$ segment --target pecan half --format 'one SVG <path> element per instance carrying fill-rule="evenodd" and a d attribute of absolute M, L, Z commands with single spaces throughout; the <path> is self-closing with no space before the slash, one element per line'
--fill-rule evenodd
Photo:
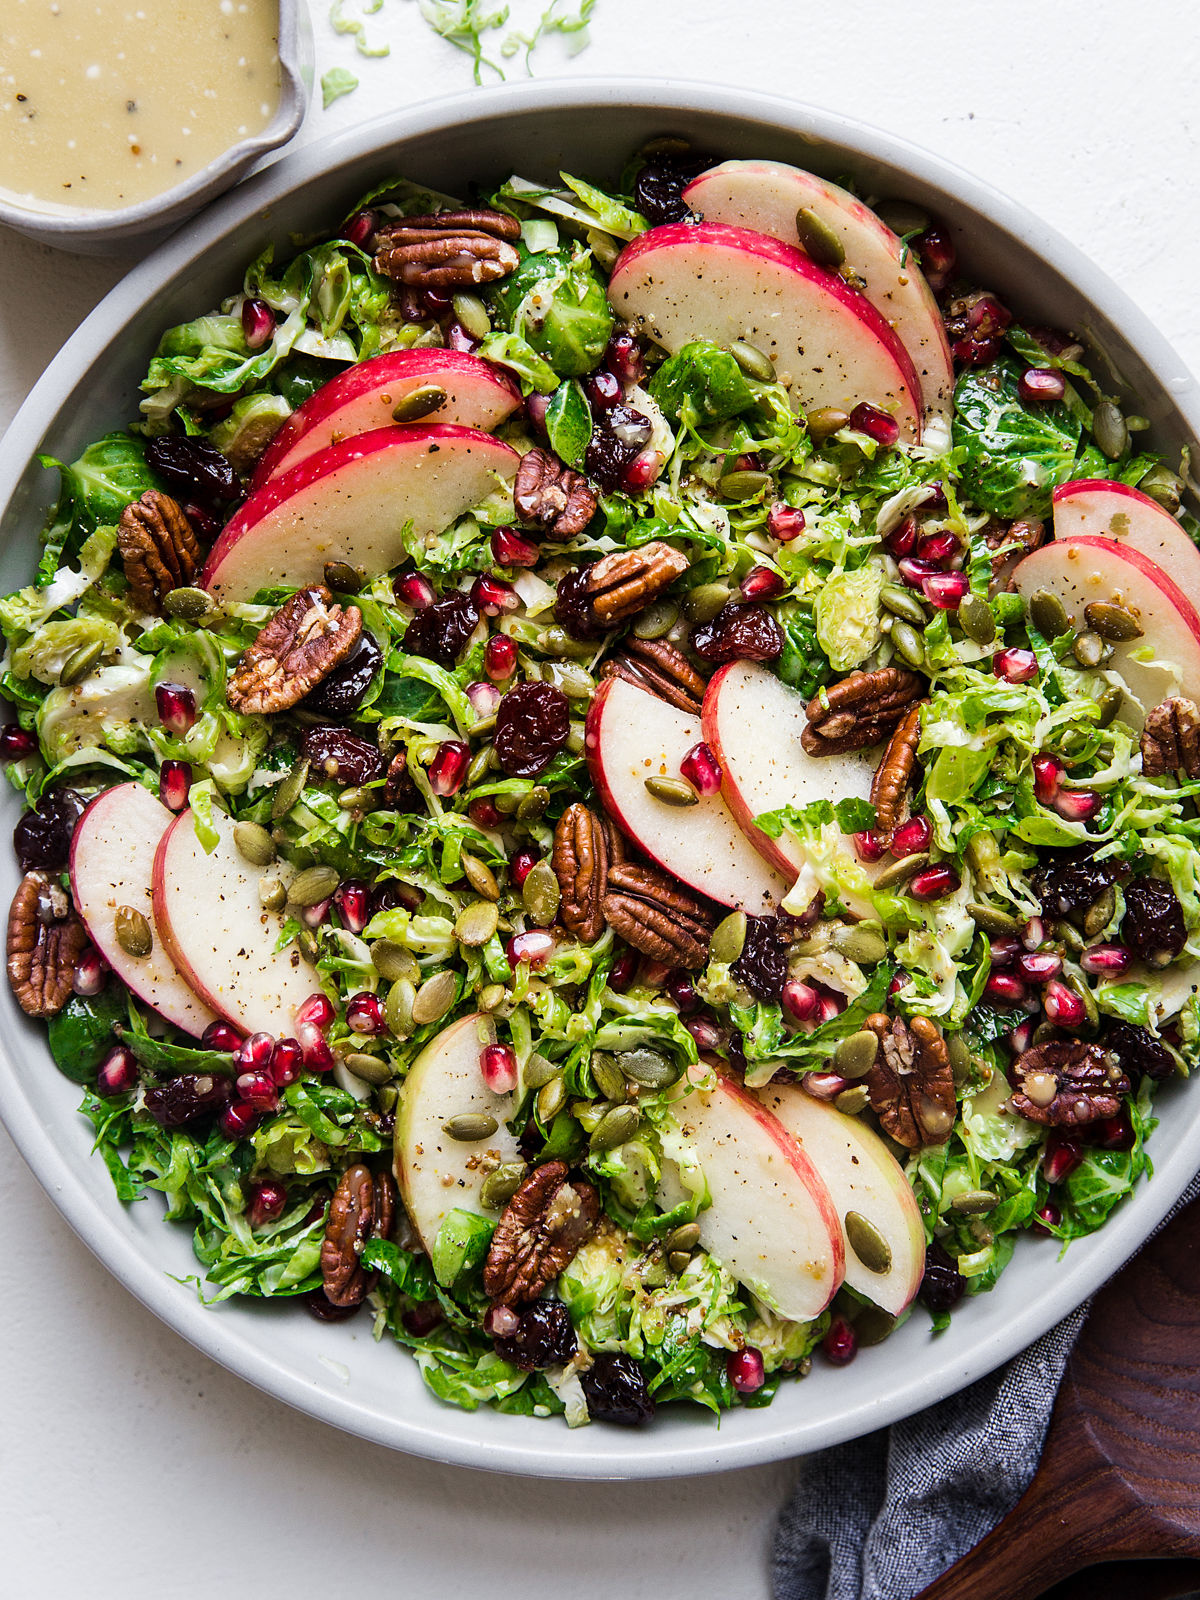
<path fill-rule="evenodd" d="M 625 861 L 610 861 L 603 905 L 604 917 L 616 933 L 630 945 L 651 958 L 694 971 L 706 965 L 713 924 L 705 905 L 659 867 Z"/>
<path fill-rule="evenodd" d="M 916 703 L 908 710 L 894 731 L 872 780 L 870 801 L 876 808 L 876 828 L 879 833 L 889 839 L 902 817 L 906 794 L 912 780 L 921 729 L 921 703 Z"/>
<path fill-rule="evenodd" d="M 275 614 L 244 653 L 227 686 L 227 698 L 235 710 L 250 713 L 274 713 L 294 706 L 350 654 L 362 631 L 362 614 L 358 607 L 333 604 L 331 590 L 320 584 L 297 591 Z"/>
<path fill-rule="evenodd" d="M 1009 524 L 993 518 L 982 530 L 985 543 L 992 553 L 991 562 L 993 576 L 992 593 L 1000 585 L 998 580 L 1009 575 L 1019 560 L 1041 546 L 1045 538 L 1045 526 L 1040 520 L 1032 518 L 1020 518 Z"/>
<path fill-rule="evenodd" d="M 521 262 L 513 242 L 520 237 L 520 223 L 505 214 L 488 210 L 463 210 L 401 219 L 380 229 L 376 236 L 375 266 L 380 273 L 412 288 L 472 287 L 508 276 Z"/>
<path fill-rule="evenodd" d="M 707 682 L 677 646 L 664 639 L 642 640 L 629 634 L 622 643 L 622 651 L 602 663 L 600 677 L 617 676 L 691 715 L 699 716 Z"/>
<path fill-rule="evenodd" d="M 174 588 L 190 586 L 201 564 L 202 552 L 190 522 L 178 503 L 170 496 L 155 490 L 146 490 L 138 500 L 126 506 L 118 524 L 117 542 L 135 606 L 144 614 L 161 614 L 162 598 Z"/>
<path fill-rule="evenodd" d="M 587 569 L 587 590 L 592 610 L 600 623 L 607 628 L 631 618 L 653 601 L 689 568 L 687 556 L 661 541 L 655 540 L 637 549 L 616 551 L 602 558 Z"/>
<path fill-rule="evenodd" d="M 1182 770 L 1188 779 L 1200 779 L 1200 711 L 1192 700 L 1180 697 L 1170 697 L 1152 709 L 1146 717 L 1140 743 L 1143 775 L 1157 777 Z"/>
<path fill-rule="evenodd" d="M 392 1179 L 386 1174 L 374 1176 L 365 1165 L 359 1163 L 349 1167 L 343 1175 L 331 1200 L 320 1260 L 324 1292 L 331 1304 L 343 1308 L 359 1305 L 373 1285 L 374 1275 L 369 1276 L 358 1260 L 369 1238 L 385 1239 L 390 1237 L 394 1221 L 395 1203 Z"/>
<path fill-rule="evenodd" d="M 560 1274 L 595 1230 L 601 1210 L 595 1189 L 587 1183 L 569 1183 L 566 1163 L 556 1160 L 537 1167 L 520 1185 L 506 1208 L 492 1238 L 483 1273 L 484 1290 L 495 1303 L 512 1305 L 536 1299 L 547 1285 Z"/>
<path fill-rule="evenodd" d="M 522 458 L 514 483 L 514 504 L 518 517 L 523 523 L 537 525 L 552 539 L 565 540 L 583 532 L 595 514 L 598 502 L 595 490 L 583 474 L 569 468 L 552 452 L 535 447 Z"/>
<path fill-rule="evenodd" d="M 1118 1115 L 1121 1095 L 1130 1092 L 1130 1080 L 1122 1070 L 1120 1055 L 1103 1045 L 1077 1040 L 1049 1041 L 1022 1053 L 1009 1067 L 1009 1080 L 1014 1089 L 1010 1104 L 1024 1118 L 1042 1125 L 1073 1128 Z"/>
<path fill-rule="evenodd" d="M 22 1009 L 32 1017 L 49 1017 L 59 1013 L 71 995 L 76 966 L 89 938 L 65 891 L 44 872 L 29 872 L 24 875 L 10 908 L 7 935 L 7 966 L 10 985 Z"/>
<path fill-rule="evenodd" d="M 607 888 L 608 854 L 606 832 L 600 819 L 583 804 L 575 802 L 566 809 L 555 830 L 551 863 L 560 887 L 560 917 L 567 930 L 583 943 L 593 943 L 605 928 L 603 904 Z"/>
<path fill-rule="evenodd" d="M 881 1052 L 866 1079 L 871 1104 L 887 1134 L 908 1149 L 948 1142 L 956 1115 L 955 1087 L 947 1048 L 938 1027 L 929 1019 L 919 1015 L 908 1023 L 879 1012 L 867 1018 L 866 1025 L 880 1040 Z"/>
<path fill-rule="evenodd" d="M 906 669 L 889 667 L 868 673 L 857 671 L 815 695 L 806 708 L 807 723 L 801 735 L 801 743 L 806 752 L 814 756 L 843 753 L 868 747 L 881 741 L 908 713 L 913 705 L 924 697 L 924 684 L 916 674 Z"/>

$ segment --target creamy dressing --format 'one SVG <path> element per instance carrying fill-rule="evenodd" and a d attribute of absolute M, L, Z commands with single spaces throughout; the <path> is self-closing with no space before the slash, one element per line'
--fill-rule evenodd
<path fill-rule="evenodd" d="M 0 0 L 0 199 L 38 211 L 118 210 L 152 198 L 193 176 L 239 140 L 261 133 L 276 114 L 280 91 L 277 0 Z"/>

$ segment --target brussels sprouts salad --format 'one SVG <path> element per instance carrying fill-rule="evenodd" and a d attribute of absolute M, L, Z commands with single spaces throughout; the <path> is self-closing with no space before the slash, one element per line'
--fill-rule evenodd
<path fill-rule="evenodd" d="M 914 1314 L 941 1332 L 961 1298 L 993 1291 L 1015 1248 L 1053 1250 L 1097 1229 L 1145 1173 L 1158 1089 L 1189 1071 L 1200 1036 L 1200 711 L 1200 527 L 1180 503 L 1189 477 L 1138 444 L 1147 424 L 1070 333 L 1033 324 L 960 272 L 949 233 L 906 201 L 860 195 L 780 162 L 721 160 L 664 137 L 604 188 L 568 173 L 548 189 L 518 174 L 459 198 L 385 182 L 279 262 L 267 248 L 226 302 L 161 335 L 136 416 L 57 469 L 62 484 L 31 584 L 2 599 L 5 770 L 27 803 L 13 838 L 23 877 L 8 920 L 9 982 L 72 1081 L 122 1202 L 163 1194 L 166 1220 L 191 1229 L 205 1303 L 252 1295 L 328 1323 L 356 1316 L 411 1351 L 433 1393 L 456 1406 L 636 1425 L 667 1401 L 758 1407 L 819 1360 L 841 1366 Z"/>

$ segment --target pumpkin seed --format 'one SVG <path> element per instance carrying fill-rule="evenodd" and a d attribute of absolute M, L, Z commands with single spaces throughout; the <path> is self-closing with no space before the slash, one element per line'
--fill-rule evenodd
<path fill-rule="evenodd" d="M 521 794 L 513 792 L 501 792 L 492 796 L 496 809 L 503 815 L 514 815 L 523 797 Z"/>
<path fill-rule="evenodd" d="M 1094 938 L 1109 924 L 1115 912 L 1115 888 L 1108 884 L 1087 908 L 1083 922 L 1083 931 L 1087 938 Z"/>
<path fill-rule="evenodd" d="M 1124 692 L 1120 685 L 1109 685 L 1101 695 L 1098 704 L 1099 708 L 1098 727 L 1107 728 L 1117 717 L 1122 707 L 1124 696 Z"/>
<path fill-rule="evenodd" d="M 398 423 L 409 423 L 429 415 L 446 403 L 447 391 L 437 384 L 427 384 L 418 386 L 408 392 L 392 410 L 392 419 Z"/>
<path fill-rule="evenodd" d="M 849 423 L 850 413 L 841 408 L 828 406 L 816 408 L 806 414 L 806 422 L 809 435 L 816 444 L 820 444 Z"/>
<path fill-rule="evenodd" d="M 957 609 L 957 615 L 960 627 L 968 639 L 982 647 L 994 641 L 996 634 L 996 623 L 991 607 L 982 596 L 972 593 L 964 596 Z"/>
<path fill-rule="evenodd" d="M 63 686 L 73 686 L 86 677 L 100 661 L 104 653 L 105 646 L 103 641 L 94 641 L 76 649 L 67 658 L 60 671 L 59 680 Z"/>
<path fill-rule="evenodd" d="M 193 621 L 198 621 L 216 609 L 216 603 L 208 592 L 199 587 L 183 586 L 171 590 L 163 597 L 162 606 L 165 614 L 172 617 Z"/>
<path fill-rule="evenodd" d="M 308 908 L 319 904 L 330 897 L 339 885 L 339 875 L 334 868 L 324 865 L 317 865 L 300 872 L 288 887 L 288 900 L 291 905 L 302 908 Z"/>
<path fill-rule="evenodd" d="M 880 593 L 880 601 L 886 610 L 919 628 L 923 628 L 927 624 L 928 618 L 925 609 L 913 591 L 895 584 L 885 584 Z"/>
<path fill-rule="evenodd" d="M 954 1079 L 956 1085 L 965 1082 L 973 1073 L 974 1065 L 969 1047 L 962 1033 L 956 1032 L 946 1036 L 947 1050 Z"/>
<path fill-rule="evenodd" d="M 887 944 L 881 933 L 869 926 L 860 924 L 841 927 L 835 932 L 832 942 L 834 949 L 843 956 L 861 965 L 875 965 L 886 958 L 888 951 Z"/>
<path fill-rule="evenodd" d="M 919 852 L 895 862 L 876 877 L 874 886 L 879 889 L 888 889 L 901 886 L 930 865 L 930 856 L 928 852 Z"/>
<path fill-rule="evenodd" d="M 1030 599 L 1030 614 L 1036 628 L 1047 640 L 1054 640 L 1070 630 L 1070 621 L 1064 603 L 1054 591 L 1040 587 Z"/>
<path fill-rule="evenodd" d="M 854 1079 L 862 1077 L 872 1069 L 877 1058 L 879 1043 L 877 1035 L 869 1029 L 863 1029 L 848 1036 L 840 1041 L 833 1054 L 833 1070 L 843 1077 Z"/>
<path fill-rule="evenodd" d="M 486 944 L 496 932 L 498 923 L 498 911 L 495 903 L 483 898 L 470 903 L 460 913 L 454 925 L 454 934 L 459 943 L 469 948 L 477 948 Z"/>
<path fill-rule="evenodd" d="M 385 1114 L 394 1113 L 399 1095 L 398 1088 L 394 1082 L 377 1087 L 375 1098 L 381 1112 Z"/>
<path fill-rule="evenodd" d="M 1123 642 L 1142 637 L 1144 632 L 1132 611 L 1125 607 L 1110 603 L 1091 603 L 1086 606 L 1084 614 L 1089 627 L 1108 642 Z"/>
<path fill-rule="evenodd" d="M 659 600 L 644 609 L 633 621 L 631 631 L 635 637 L 644 640 L 653 640 L 665 636 L 679 619 L 680 611 L 679 605 L 671 600 Z"/>
<path fill-rule="evenodd" d="M 864 1085 L 859 1084 L 848 1088 L 836 1096 L 833 1103 L 837 1109 L 848 1115 L 859 1115 L 870 1103 L 870 1094 L 868 1088 Z"/>
<path fill-rule="evenodd" d="M 713 934 L 710 946 L 710 960 L 725 965 L 731 965 L 738 960 L 744 948 L 748 926 L 746 914 L 740 911 L 735 911 L 726 916 L 717 926 Z"/>
<path fill-rule="evenodd" d="M 797 211 L 796 224 L 799 241 L 806 254 L 819 265 L 833 269 L 841 267 L 845 260 L 845 250 L 843 242 L 837 232 L 811 208 L 803 207 Z"/>
<path fill-rule="evenodd" d="M 691 1262 L 692 1257 L 687 1251 L 670 1251 L 667 1256 L 667 1263 L 672 1272 L 678 1275 L 686 1271 Z"/>
<path fill-rule="evenodd" d="M 699 796 L 689 783 L 683 780 L 664 776 L 652 776 L 644 780 L 646 790 L 655 798 L 667 805 L 678 808 L 688 807 L 699 803 Z"/>
<path fill-rule="evenodd" d="M 354 1052 L 343 1057 L 343 1065 L 355 1076 L 367 1082 L 377 1086 L 390 1082 L 394 1075 L 392 1067 L 385 1059 L 362 1052 Z"/>
<path fill-rule="evenodd" d="M 344 789 L 338 796 L 338 804 L 341 809 L 348 811 L 362 811 L 372 807 L 374 791 L 369 788 L 360 786 Z"/>
<path fill-rule="evenodd" d="M 642 1117 L 636 1106 L 626 1104 L 613 1107 L 603 1116 L 589 1139 L 589 1152 L 596 1153 L 613 1149 L 625 1143 L 636 1132 Z"/>
<path fill-rule="evenodd" d="M 473 339 L 484 340 L 491 331 L 491 324 L 488 311 L 483 301 L 473 295 L 460 292 L 452 295 L 452 305 L 455 316 L 461 325 Z"/>
<path fill-rule="evenodd" d="M 558 912 L 561 896 L 560 888 L 557 877 L 549 861 L 543 860 L 535 864 L 526 876 L 522 889 L 522 902 L 529 920 L 537 927 L 548 927 L 553 923 Z"/>
<path fill-rule="evenodd" d="M 999 909 L 975 902 L 968 902 L 966 909 L 968 914 L 978 927 L 991 936 L 999 937 L 1019 934 L 1023 924 L 1021 920 Z"/>
<path fill-rule="evenodd" d="M 538 647 L 548 654 L 560 657 L 566 656 L 581 659 L 590 659 L 595 653 L 595 644 L 572 640 L 561 626 L 551 626 L 538 636 Z"/>
<path fill-rule="evenodd" d="M 617 1063 L 624 1076 L 640 1086 L 655 1090 L 667 1087 L 677 1080 L 679 1072 L 674 1063 L 656 1052 L 646 1049 L 637 1049 L 617 1055 Z"/>
<path fill-rule="evenodd" d="M 485 1113 L 463 1113 L 450 1118 L 442 1126 L 442 1131 L 452 1139 L 459 1142 L 477 1142 L 490 1137 L 498 1130 L 499 1123 L 495 1117 Z"/>
<path fill-rule="evenodd" d="M 413 1031 L 414 1026 L 413 1009 L 416 992 L 414 981 L 402 977 L 392 982 L 385 1004 L 385 1021 L 390 1032 L 398 1039 L 407 1038 Z"/>
<path fill-rule="evenodd" d="M 457 976 L 452 970 L 445 970 L 430 977 L 418 988 L 412 1007 L 413 1022 L 419 1026 L 439 1021 L 454 1005 L 457 993 Z"/>
<path fill-rule="evenodd" d="M 878 1307 L 871 1305 L 863 1308 L 854 1321 L 854 1330 L 860 1347 L 867 1347 L 881 1343 L 895 1330 L 897 1320 L 895 1316 Z"/>
<path fill-rule="evenodd" d="M 769 473 L 757 470 L 735 470 L 722 475 L 717 482 L 718 493 L 725 499 L 743 501 L 772 489 L 773 481 Z"/>
<path fill-rule="evenodd" d="M 503 1163 L 486 1177 L 480 1187 L 479 1196 L 480 1203 L 486 1210 L 497 1210 L 507 1205 L 524 1179 L 527 1169 L 525 1163 Z"/>
<path fill-rule="evenodd" d="M 1100 1020 L 1098 1004 L 1092 990 L 1081 972 L 1068 967 L 1064 972 L 1063 980 L 1067 988 L 1083 1001 L 1087 1027 L 1096 1028 Z M 1149 964 L 1153 966 L 1167 964 L 1152 960 Z"/>
<path fill-rule="evenodd" d="M 247 861 L 257 866 L 267 866 L 276 859 L 276 847 L 269 831 L 264 827 L 252 821 L 243 821 L 235 824 L 233 831 L 234 842 L 239 852 Z"/>
<path fill-rule="evenodd" d="M 1110 652 L 1100 634 L 1091 630 L 1079 633 L 1072 646 L 1072 654 L 1079 665 L 1089 671 L 1099 666 Z"/>
<path fill-rule="evenodd" d="M 585 700 L 593 696 L 596 686 L 595 680 L 589 672 L 577 662 L 557 662 L 552 664 L 548 676 L 544 671 L 542 679 L 559 688 L 568 699 Z"/>
<path fill-rule="evenodd" d="M 1110 402 L 1103 401 L 1093 410 L 1092 429 L 1098 447 L 1109 460 L 1117 460 L 1129 447 L 1130 442 L 1128 429 L 1119 409 Z"/>
<path fill-rule="evenodd" d="M 1085 947 L 1085 941 L 1079 930 L 1071 923 L 1065 919 L 1060 919 L 1053 924 L 1053 935 L 1056 941 L 1062 943 L 1070 953 L 1077 955 L 1081 953 Z"/>
<path fill-rule="evenodd" d="M 667 1282 L 667 1268 L 666 1263 L 656 1256 L 652 1256 L 640 1270 L 639 1275 L 644 1286 L 650 1288 L 662 1287 Z"/>
<path fill-rule="evenodd" d="M 847 1238 L 856 1256 L 868 1271 L 880 1275 L 885 1274 L 890 1270 L 893 1260 L 891 1247 L 880 1231 L 865 1216 L 855 1211 L 849 1211 L 845 1214 L 844 1225 Z"/>
<path fill-rule="evenodd" d="M 260 902 L 264 909 L 271 912 L 277 912 L 284 909 L 287 899 L 287 892 L 282 882 L 276 877 L 263 876 L 259 883 L 259 894 Z"/>
<path fill-rule="evenodd" d="M 464 783 L 465 788 L 470 789 L 484 780 L 490 768 L 492 744 L 484 744 L 472 757 Z"/>
<path fill-rule="evenodd" d="M 675 1252 L 692 1252 L 699 1243 L 701 1230 L 698 1223 L 692 1222 L 677 1227 L 663 1240 L 663 1249 L 669 1254 Z"/>
<path fill-rule="evenodd" d="M 928 214 L 911 202 L 901 199 L 890 199 L 881 202 L 874 207 L 876 213 L 889 229 L 899 237 L 925 232 L 931 223 Z"/>
<path fill-rule="evenodd" d="M 537 784 L 527 795 L 520 799 L 516 809 L 517 820 L 522 822 L 535 821 L 541 818 L 547 810 L 551 800 L 550 789 Z"/>
<path fill-rule="evenodd" d="M 488 900 L 499 901 L 499 889 L 495 876 L 485 863 L 465 851 L 459 858 L 467 880 L 476 893 Z"/>
<path fill-rule="evenodd" d="M 319 938 L 315 931 L 307 927 L 301 927 L 294 936 L 293 942 L 303 958 L 309 965 L 315 966 L 320 956 L 321 951 Z"/>
<path fill-rule="evenodd" d="M 544 1125 L 550 1124 L 564 1108 L 568 1098 L 568 1091 L 561 1073 L 557 1073 L 539 1091 L 536 1100 L 537 1119 Z"/>
<path fill-rule="evenodd" d="M 491 984 L 486 986 L 480 991 L 478 999 L 479 1008 L 483 1013 L 489 1014 L 495 1011 L 503 1004 L 506 997 L 506 991 L 503 984 Z"/>
<path fill-rule="evenodd" d="M 579 754 L 583 752 L 586 746 L 586 723 L 579 721 L 570 721 L 566 747 L 571 754 Z"/>
<path fill-rule="evenodd" d="M 299 799 L 307 780 L 309 769 L 309 759 L 302 758 L 293 765 L 288 774 L 275 792 L 271 813 L 273 821 L 279 821 L 290 812 Z"/>
<path fill-rule="evenodd" d="M 683 598 L 682 607 L 685 616 L 691 622 L 704 624 L 712 620 L 730 600 L 731 592 L 727 585 L 719 583 L 710 583 L 701 585 L 688 591 Z"/>
<path fill-rule="evenodd" d="M 1181 479 L 1172 471 L 1160 463 L 1149 471 L 1140 481 L 1137 487 L 1171 514 L 1174 515 L 1180 507 L 1183 487 Z"/>
<path fill-rule="evenodd" d="M 1000 1197 L 994 1192 L 980 1189 L 964 1191 L 954 1196 L 951 1201 L 951 1205 L 954 1210 L 967 1215 L 983 1215 L 995 1209 L 1000 1203 Z"/>
<path fill-rule="evenodd" d="M 128 906 L 117 907 L 114 918 L 114 929 L 117 942 L 125 953 L 136 958 L 148 956 L 153 948 L 153 935 L 149 921 L 140 911 Z"/>
<path fill-rule="evenodd" d="M 890 637 L 897 654 L 909 665 L 918 668 L 924 666 L 925 656 L 925 647 L 922 635 L 912 624 L 898 617 L 893 621 Z"/>
<path fill-rule="evenodd" d="M 548 1060 L 539 1053 L 535 1052 L 530 1056 L 523 1073 L 525 1087 L 538 1090 L 559 1074 L 561 1070 L 557 1064 Z"/>
<path fill-rule="evenodd" d="M 591 1060 L 591 1072 L 595 1084 L 606 1099 L 614 1101 L 624 1100 L 626 1096 L 626 1082 L 624 1077 L 612 1056 L 604 1052 L 593 1052 Z"/>
<path fill-rule="evenodd" d="M 418 981 L 421 969 L 415 957 L 404 946 L 384 938 L 374 940 L 370 947 L 371 962 L 381 977 L 390 982 L 403 978 L 414 984 Z"/>
<path fill-rule="evenodd" d="M 746 341 L 736 340 L 729 345 L 729 352 L 745 376 L 767 384 L 776 381 L 776 372 L 775 365 L 767 354 L 756 346 Z"/>
<path fill-rule="evenodd" d="M 350 594 L 358 594 L 363 587 L 364 577 L 347 563 L 342 561 L 325 562 L 323 572 L 326 586 L 332 591 Z"/>

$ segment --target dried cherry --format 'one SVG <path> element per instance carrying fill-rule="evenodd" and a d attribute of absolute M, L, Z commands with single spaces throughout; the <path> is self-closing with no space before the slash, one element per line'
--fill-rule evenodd
<path fill-rule="evenodd" d="M 580 566 L 565 574 L 558 582 L 554 613 L 555 619 L 571 638 L 580 641 L 598 640 L 604 636 L 605 629 L 595 616 L 588 587 L 589 564 Z"/>
<path fill-rule="evenodd" d="M 1127 1074 L 1137 1072 L 1159 1082 L 1169 1079 L 1175 1071 L 1174 1060 L 1165 1045 L 1144 1028 L 1115 1020 L 1110 1022 L 1105 1037 L 1105 1045 L 1117 1054 L 1123 1071 Z"/>
<path fill-rule="evenodd" d="M 173 489 L 185 491 L 203 500 L 233 500 L 240 494 L 240 485 L 233 465 L 221 451 L 201 440 L 179 436 L 163 436 L 147 442 L 145 453 L 147 464 L 163 478 Z"/>
<path fill-rule="evenodd" d="M 456 591 L 416 612 L 403 638 L 403 648 L 406 653 L 423 656 L 448 669 L 452 669 L 480 619 L 477 607 L 469 594 Z"/>
<path fill-rule="evenodd" d="M 324 1323 L 342 1322 L 355 1315 L 361 1309 L 362 1301 L 346 1306 L 336 1306 L 328 1299 L 323 1288 L 319 1287 L 304 1296 L 304 1304 L 311 1315 L 317 1320 Z"/>
<path fill-rule="evenodd" d="M 349 656 L 299 702 L 299 707 L 305 711 L 333 719 L 347 719 L 361 706 L 382 663 L 382 652 L 371 634 L 364 630 Z"/>
<path fill-rule="evenodd" d="M 719 664 L 740 660 L 765 661 L 776 659 L 783 650 L 784 638 L 781 628 L 770 612 L 761 605 L 745 603 L 725 605 L 713 620 L 695 628 L 691 635 L 692 648 L 705 660 Z"/>
<path fill-rule="evenodd" d="M 1121 939 L 1135 954 L 1154 966 L 1162 966 L 1182 950 L 1187 938 L 1182 907 L 1170 884 L 1160 878 L 1142 877 L 1127 885 L 1124 892 L 1125 914 L 1121 924 Z"/>
<path fill-rule="evenodd" d="M 309 759 L 312 776 L 318 781 L 323 777 L 346 786 L 359 786 L 382 778 L 386 771 L 386 763 L 378 748 L 370 741 L 352 734 L 338 724 L 323 724 L 306 730 L 302 740 L 302 753 Z"/>
<path fill-rule="evenodd" d="M 584 466 L 586 474 L 607 493 L 613 493 L 621 487 L 626 470 L 639 451 L 639 446 L 625 443 L 606 428 L 595 426 L 585 453 Z"/>
<path fill-rule="evenodd" d="M 58 787 L 43 794 L 35 809 L 23 813 L 14 830 L 13 841 L 16 854 L 23 872 L 38 870 L 59 871 L 66 867 L 74 829 L 85 808 L 85 802 L 74 790 Z"/>
<path fill-rule="evenodd" d="M 511 1336 L 494 1338 L 496 1351 L 505 1361 L 525 1371 L 564 1365 L 574 1357 L 579 1343 L 567 1307 L 561 1301 L 539 1300 L 520 1316 L 517 1329 Z"/>
<path fill-rule="evenodd" d="M 502 770 L 510 777 L 533 778 L 540 776 L 566 742 L 569 734 L 569 702 L 561 690 L 552 685 L 540 682 L 529 682 L 516 685 L 503 696 L 497 709 L 494 745 Z"/>
<path fill-rule="evenodd" d="M 924 1275 L 919 1293 L 927 1308 L 934 1313 L 947 1313 L 962 1297 L 966 1289 L 967 1279 L 958 1271 L 955 1259 L 950 1256 L 941 1242 L 936 1239 L 927 1249 Z"/>
<path fill-rule="evenodd" d="M 746 936 L 741 954 L 731 968 L 733 977 L 748 988 L 755 997 L 762 1001 L 778 1001 L 787 977 L 787 949 L 780 937 L 780 931 L 773 917 L 748 917 Z"/>
<path fill-rule="evenodd" d="M 184 1074 L 146 1091 L 143 1103 L 148 1114 L 163 1128 L 177 1128 L 222 1111 L 232 1099 L 232 1084 L 229 1078 L 216 1074 Z"/>
<path fill-rule="evenodd" d="M 1084 846 L 1052 853 L 1051 860 L 1031 873 L 1031 882 L 1041 902 L 1043 914 L 1054 917 L 1072 917 L 1085 912 L 1107 888 L 1125 876 L 1127 871 L 1121 864 L 1110 860 L 1097 861 L 1093 860 L 1094 846 Z"/>
<path fill-rule="evenodd" d="M 634 187 L 634 205 L 653 227 L 682 221 L 690 215 L 689 207 L 683 198 L 683 191 L 692 180 L 713 164 L 710 156 L 688 154 L 685 158 L 662 157 L 647 163 L 638 174 Z"/>
<path fill-rule="evenodd" d="M 592 1367 L 580 1375 L 591 1418 L 627 1426 L 635 1426 L 652 1419 L 655 1413 L 655 1404 L 648 1391 L 642 1370 L 634 1358 L 624 1353 L 596 1353 Z"/>

